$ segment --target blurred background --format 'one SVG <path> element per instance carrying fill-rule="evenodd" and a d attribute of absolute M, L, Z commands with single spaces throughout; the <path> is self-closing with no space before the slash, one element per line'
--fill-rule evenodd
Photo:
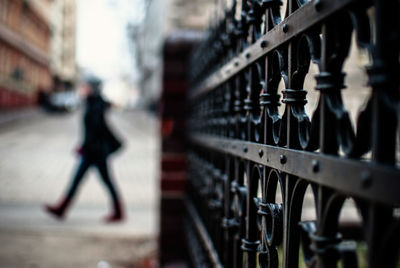
<path fill-rule="evenodd" d="M 145 0 L 0 0 L 0 242 L 0 267 L 154 267 L 157 247 L 159 194 L 159 154 L 160 141 L 156 111 L 161 90 L 162 70 L 162 48 L 166 36 L 179 29 L 203 31 L 210 22 L 215 1 Z M 127 219 L 124 223 L 108 225 L 101 220 L 109 211 L 109 197 L 96 171 L 90 170 L 65 221 L 60 222 L 46 215 L 43 209 L 44 203 L 56 203 L 64 192 L 79 160 L 72 151 L 81 144 L 82 100 L 80 90 L 83 81 L 89 75 L 95 75 L 103 80 L 103 96 L 118 107 L 112 111 L 108 119 L 114 130 L 124 140 L 124 149 L 111 159 L 112 174 L 121 193 L 127 213 Z"/>
<path fill-rule="evenodd" d="M 155 267 L 156 262 L 159 221 L 161 139 L 157 114 L 163 79 L 163 48 L 166 38 L 178 32 L 197 38 L 223 14 L 223 8 L 231 5 L 231 1 L 197 0 L 0 0 L 0 242 L 0 267 Z M 105 225 L 101 219 L 109 210 L 108 195 L 95 171 L 89 172 L 65 221 L 59 222 L 46 215 L 42 209 L 43 204 L 56 202 L 68 184 L 78 161 L 73 151 L 81 142 L 82 99 L 80 91 L 83 81 L 92 74 L 103 79 L 103 96 L 118 107 L 112 111 L 108 119 L 114 130 L 124 140 L 124 149 L 111 159 L 112 172 L 122 196 L 127 213 L 127 220 L 119 224 Z M 345 66 L 348 90 L 343 91 L 344 100 L 354 123 L 359 108 L 369 94 L 363 68 L 369 59 L 354 46 Z M 318 73 L 316 66 L 311 65 L 305 86 L 308 90 L 315 88 L 314 74 Z M 317 103 L 317 92 L 310 90 L 307 112 L 310 117 Z M 180 67 L 172 60 L 168 66 L 172 69 Z M 168 122 L 163 122 L 162 130 L 168 132 Z"/>
<path fill-rule="evenodd" d="M 23 0 L 11 1 L 1 0 L 0 5 L 1 46 L 0 50 L 1 62 L 0 66 L 1 82 L 0 106 L 2 110 L 19 107 L 25 107 L 38 101 L 41 92 L 56 96 L 66 96 L 50 98 L 55 106 L 61 106 L 64 98 L 64 105 L 73 106 L 72 96 L 66 92 L 75 92 L 83 78 L 89 73 L 99 75 L 104 81 L 104 95 L 125 107 L 145 106 L 157 100 L 160 92 L 161 64 L 161 49 L 165 37 L 176 29 L 204 30 L 209 23 L 214 5 L 214 1 L 144 0 Z"/>

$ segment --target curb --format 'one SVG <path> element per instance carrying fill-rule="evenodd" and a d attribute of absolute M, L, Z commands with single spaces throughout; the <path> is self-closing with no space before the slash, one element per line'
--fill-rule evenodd
<path fill-rule="evenodd" d="M 7 124 L 15 122 L 20 120 L 27 119 L 31 118 L 40 114 L 41 112 L 40 108 L 36 107 L 32 107 L 28 108 L 14 109 L 12 110 L 0 111 L 0 127 Z"/>

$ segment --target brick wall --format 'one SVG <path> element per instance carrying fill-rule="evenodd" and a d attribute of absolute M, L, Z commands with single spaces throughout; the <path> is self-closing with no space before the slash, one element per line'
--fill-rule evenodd
<path fill-rule="evenodd" d="M 31 3 L 21 0 L 0 0 L 0 109 L 5 109 L 18 107 L 33 104 L 36 100 L 36 94 L 39 89 L 50 89 L 52 83 L 51 76 L 49 69 L 49 54 L 50 30 L 47 19 L 37 12 L 34 8 Z"/>

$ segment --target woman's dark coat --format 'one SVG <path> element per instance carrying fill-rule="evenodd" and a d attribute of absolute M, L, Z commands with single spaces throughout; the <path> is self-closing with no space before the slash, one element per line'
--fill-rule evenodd
<path fill-rule="evenodd" d="M 86 103 L 86 109 L 84 117 L 84 139 L 82 147 L 82 155 L 92 158 L 105 158 L 112 153 L 116 151 L 120 148 L 122 144 L 115 136 L 111 131 L 107 125 L 105 119 L 105 112 L 110 106 L 109 102 L 104 101 L 100 95 L 96 94 L 97 95 L 91 95 L 87 98 Z"/>

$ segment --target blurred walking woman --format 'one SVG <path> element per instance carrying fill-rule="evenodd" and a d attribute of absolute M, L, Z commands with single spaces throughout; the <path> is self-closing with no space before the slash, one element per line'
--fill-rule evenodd
<path fill-rule="evenodd" d="M 87 82 L 86 92 L 87 91 L 85 112 L 83 120 L 84 126 L 84 138 L 82 146 L 77 150 L 81 157 L 80 164 L 65 196 L 58 205 L 46 205 L 45 210 L 52 215 L 59 219 L 63 218 L 67 209 L 71 203 L 76 192 L 87 170 L 92 166 L 97 168 L 110 194 L 113 206 L 113 210 L 111 214 L 105 218 L 105 222 L 113 222 L 123 220 L 123 213 L 119 196 L 109 173 L 107 165 L 107 160 L 108 156 L 116 151 L 121 147 L 121 143 L 113 134 L 107 125 L 105 119 L 105 112 L 110 106 L 109 102 L 104 101 L 100 94 L 101 81 L 97 78 L 91 77 Z"/>

